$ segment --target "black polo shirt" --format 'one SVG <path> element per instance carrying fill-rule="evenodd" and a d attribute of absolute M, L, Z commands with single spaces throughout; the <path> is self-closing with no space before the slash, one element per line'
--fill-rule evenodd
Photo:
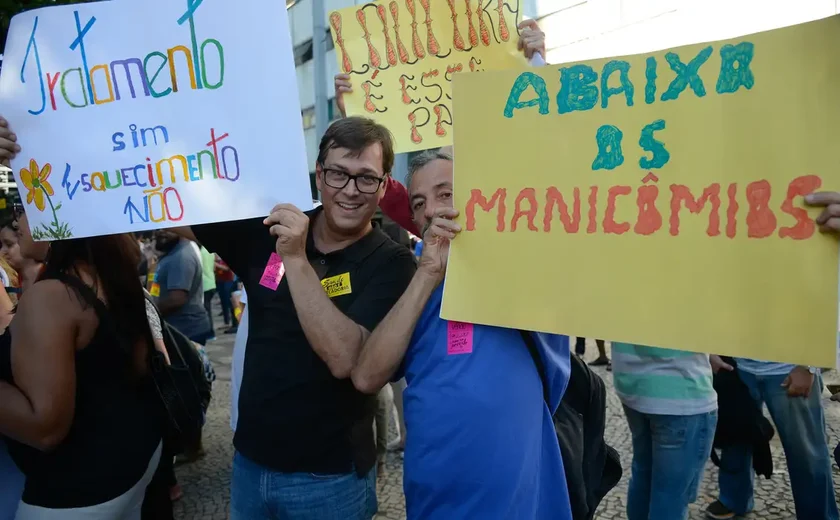
<path fill-rule="evenodd" d="M 357 392 L 350 379 L 339 380 L 332 376 L 326 364 L 309 345 L 298 318 L 285 275 L 275 291 L 259 284 L 277 242 L 261 218 L 248 220 L 193 226 L 194 235 L 207 249 L 218 254 L 244 283 L 248 296 L 248 335 L 239 404 L 239 416 L 234 441 L 235 450 L 258 464 L 282 472 L 349 473 L 354 467 L 360 474 L 367 473 L 376 461 L 372 426 L 376 398 Z M 324 254 L 315 249 L 312 234 L 315 219 L 320 215 L 321 207 L 306 213 L 310 218 L 306 255 L 321 280 L 332 278 L 327 284 L 333 304 L 356 323 L 372 332 L 404 292 L 415 270 L 415 261 L 409 250 L 396 244 L 377 228 L 355 243 L 340 251 Z"/>

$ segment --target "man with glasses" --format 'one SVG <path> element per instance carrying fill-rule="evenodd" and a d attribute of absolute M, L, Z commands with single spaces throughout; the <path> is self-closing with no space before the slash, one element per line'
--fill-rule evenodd
<path fill-rule="evenodd" d="M 363 342 L 404 292 L 415 270 L 415 262 L 409 250 L 396 244 L 371 224 L 395 158 L 389 130 L 365 118 L 346 118 L 332 124 L 321 141 L 316 166 L 316 181 L 323 205 L 307 212 L 288 204 L 278 204 L 267 218 L 195 226 L 180 230 L 220 256 L 242 280 L 248 295 L 249 329 L 234 444 L 236 449 L 231 486 L 231 518 L 236 519 L 290 518 L 320 520 L 370 520 L 376 511 L 373 419 L 377 401 L 357 391 L 349 378 Z"/>

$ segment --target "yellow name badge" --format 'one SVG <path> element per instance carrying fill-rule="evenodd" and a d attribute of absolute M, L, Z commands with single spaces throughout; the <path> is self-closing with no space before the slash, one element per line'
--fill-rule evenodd
<path fill-rule="evenodd" d="M 154 297 L 159 297 L 160 295 L 160 287 L 158 283 L 153 283 L 150 290 L 150 294 Z"/>
<path fill-rule="evenodd" d="M 321 283 L 327 294 L 330 298 L 350 294 L 352 291 L 349 272 L 321 280 Z"/>

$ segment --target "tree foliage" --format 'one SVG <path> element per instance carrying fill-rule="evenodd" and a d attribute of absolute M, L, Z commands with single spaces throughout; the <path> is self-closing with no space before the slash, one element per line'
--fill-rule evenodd
<path fill-rule="evenodd" d="M 15 15 L 26 10 L 55 5 L 82 3 L 90 0 L 0 0 L 0 46 L 0 53 L 4 52 L 6 38 L 11 18 Z"/>

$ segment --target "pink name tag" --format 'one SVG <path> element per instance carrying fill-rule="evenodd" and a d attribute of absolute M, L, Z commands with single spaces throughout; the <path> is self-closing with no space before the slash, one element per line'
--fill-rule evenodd
<path fill-rule="evenodd" d="M 259 284 L 271 290 L 276 290 L 285 273 L 285 268 L 281 257 L 275 253 L 271 253 L 263 274 L 260 280 Z"/>
<path fill-rule="evenodd" d="M 470 354 L 473 350 L 473 324 L 452 321 L 448 321 L 447 355 Z"/>

